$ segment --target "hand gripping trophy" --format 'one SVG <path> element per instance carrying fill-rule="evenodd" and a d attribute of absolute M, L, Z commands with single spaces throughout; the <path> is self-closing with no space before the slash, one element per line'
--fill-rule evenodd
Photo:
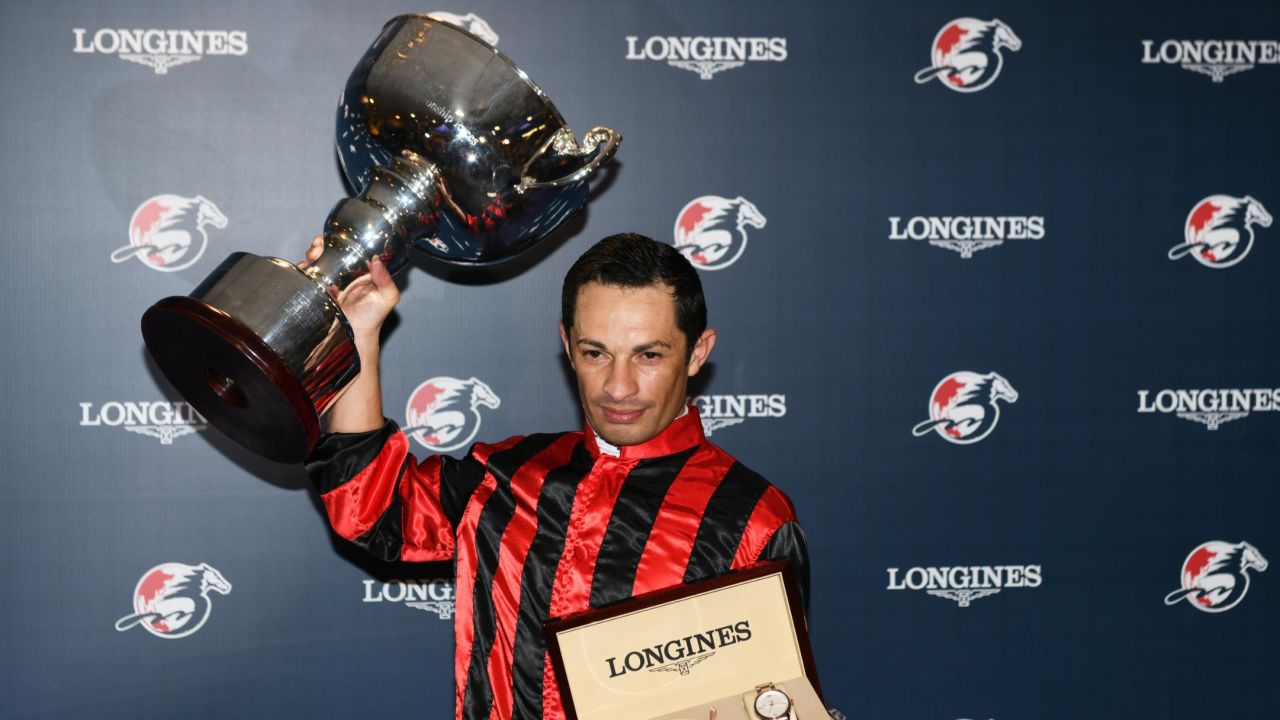
<path fill-rule="evenodd" d="M 407 263 L 409 245 L 451 264 L 480 266 L 510 258 L 526 250 L 582 208 L 587 198 L 587 178 L 610 160 L 622 138 L 610 128 L 593 128 L 579 143 L 545 93 L 505 56 L 468 32 L 424 15 L 404 15 L 391 20 L 351 74 L 338 106 L 337 147 L 345 176 L 360 195 L 339 201 L 325 222 L 323 254 L 304 270 L 280 258 L 266 258 L 243 252 L 230 255 L 188 296 L 168 297 L 151 306 L 142 318 L 142 333 L 150 354 L 169 381 L 212 424 L 246 448 L 279 462 L 299 462 L 309 454 L 320 434 L 320 416 L 360 371 L 352 332 L 335 299 L 343 289 L 369 272 L 369 262 L 377 256 L 393 274 Z"/>

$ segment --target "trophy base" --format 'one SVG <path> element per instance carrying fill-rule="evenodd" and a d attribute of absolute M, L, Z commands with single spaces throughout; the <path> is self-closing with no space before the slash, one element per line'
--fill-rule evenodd
<path fill-rule="evenodd" d="M 301 381 L 266 343 L 241 322 L 206 302 L 189 297 L 177 296 L 163 299 L 147 310 L 142 319 L 142 331 L 149 353 L 171 384 L 202 416 L 237 443 L 265 457 L 283 463 L 302 462 L 314 446 L 320 434 L 319 417 Z"/>

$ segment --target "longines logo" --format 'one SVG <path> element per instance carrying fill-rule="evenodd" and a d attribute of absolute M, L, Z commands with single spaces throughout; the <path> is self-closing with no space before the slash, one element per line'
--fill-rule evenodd
<path fill-rule="evenodd" d="M 975 252 L 1002 245 L 1007 240 L 1039 240 L 1045 237 L 1045 218 L 1040 216 L 916 216 L 905 219 L 899 216 L 889 217 L 889 240 L 926 240 L 933 246 L 958 252 L 962 259 L 970 259 Z"/>
<path fill-rule="evenodd" d="M 364 580 L 364 603 L 392 603 L 432 613 L 442 620 L 451 620 L 455 612 L 455 596 L 452 581 L 439 579 L 405 580 L 393 580 L 382 582 L 370 579 Z"/>
<path fill-rule="evenodd" d="M 693 667 L 715 655 L 716 649 L 751 640 L 752 634 L 748 620 L 742 620 L 732 625 L 728 625 L 627 652 L 622 658 L 612 657 L 606 659 L 610 679 L 634 672 L 645 670 L 652 672 L 678 672 L 681 677 L 689 675 Z"/>
<path fill-rule="evenodd" d="M 750 418 L 778 418 L 786 415 L 786 396 L 781 394 L 755 394 L 751 395 L 699 395 L 688 399 L 697 408 L 703 427 L 704 435 L 709 436 L 717 429 L 739 424 Z"/>
<path fill-rule="evenodd" d="M 1152 413 L 1175 414 L 1180 418 L 1205 424 L 1208 430 L 1217 430 L 1223 423 L 1247 417 L 1250 412 L 1280 411 L 1280 389 L 1225 389 L 1216 388 L 1212 389 L 1163 389 L 1153 394 L 1150 390 L 1138 390 L 1138 413 Z"/>
<path fill-rule="evenodd" d="M 248 51 L 247 31 L 238 30 L 117 29 L 104 28 L 91 32 L 85 28 L 73 28 L 75 53 L 116 55 L 122 59 L 151 67 L 156 74 L 167 74 L 169 68 L 197 61 L 208 55 L 245 55 Z"/>
<path fill-rule="evenodd" d="M 1143 39 L 1142 44 L 1142 63 L 1179 65 L 1184 69 L 1209 75 L 1214 83 L 1221 83 L 1226 76 L 1252 69 L 1257 65 L 1271 65 L 1280 64 L 1280 42 L 1273 40 L 1163 40 L 1157 48 L 1155 40 Z"/>
<path fill-rule="evenodd" d="M 709 80 L 719 71 L 741 67 L 747 62 L 764 61 L 781 62 L 786 60 L 788 55 L 786 37 L 715 37 L 699 36 L 695 37 L 653 36 L 642 42 L 637 36 L 627 36 L 627 60 L 643 60 L 664 61 L 672 66 L 698 73 L 701 79 Z"/>
<path fill-rule="evenodd" d="M 955 601 L 959 607 L 968 607 L 973 600 L 995 594 L 1006 588 L 1038 588 L 1042 583 L 1042 569 L 1040 565 L 1013 565 L 1001 566 L 912 567 L 902 574 L 899 568 L 888 568 L 888 590 L 924 590 L 931 595 Z"/>
<path fill-rule="evenodd" d="M 95 409 L 94 404 L 90 402 L 79 403 L 82 414 L 79 425 L 83 427 L 122 427 L 128 431 L 156 438 L 164 445 L 172 445 L 173 439 L 204 430 L 207 426 L 207 421 L 189 403 L 160 401 L 152 402 L 124 402 L 110 401 Z"/>

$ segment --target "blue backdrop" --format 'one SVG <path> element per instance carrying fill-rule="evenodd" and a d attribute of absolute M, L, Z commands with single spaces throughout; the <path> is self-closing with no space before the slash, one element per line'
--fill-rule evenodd
<path fill-rule="evenodd" d="M 695 391 L 713 439 L 792 496 L 812 547 L 812 637 L 828 703 L 852 718 L 1276 718 L 1280 713 L 1276 570 L 1280 417 L 1277 270 L 1280 266 L 1278 143 L 1280 6 L 1267 2 L 876 3 L 488 1 L 441 8 L 398 2 L 45 2 L 0 7 L 0 61 L 5 69 L 3 200 L 10 270 L 0 290 L 9 340 L 2 347 L 5 479 L 0 512 L 0 717 L 439 716 L 452 704 L 450 567 L 377 564 L 332 537 L 300 468 L 262 462 L 203 425 L 146 360 L 137 324 L 144 309 L 163 296 L 188 293 L 232 250 L 298 260 L 344 187 L 333 149 L 333 112 L 347 75 L 389 17 L 442 10 L 499 47 L 539 82 L 577 132 L 607 124 L 626 138 L 585 212 L 516 267 L 486 278 L 420 262 L 398 278 L 405 292 L 383 356 L 387 412 L 401 421 L 414 390 L 432 378 L 480 379 L 501 402 L 479 412 L 475 440 L 581 425 L 555 330 L 561 277 L 578 254 L 603 235 L 634 230 L 681 246 L 700 266 L 719 343 Z M 173 576 L 205 578 L 192 621 L 164 632 L 129 620 Z"/>

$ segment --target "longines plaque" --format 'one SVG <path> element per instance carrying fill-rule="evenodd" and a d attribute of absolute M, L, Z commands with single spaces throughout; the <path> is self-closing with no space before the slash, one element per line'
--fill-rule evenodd
<path fill-rule="evenodd" d="M 616 605 L 548 623 L 545 633 L 567 716 L 581 720 L 647 720 L 653 718 L 708 718 L 710 707 L 716 707 L 719 719 L 742 718 L 757 720 L 750 703 L 758 688 L 773 684 L 786 688 L 794 707 L 788 718 L 821 718 L 824 713 L 817 691 L 817 677 L 795 580 L 785 561 L 767 563 L 706 581 L 655 592 Z"/>

